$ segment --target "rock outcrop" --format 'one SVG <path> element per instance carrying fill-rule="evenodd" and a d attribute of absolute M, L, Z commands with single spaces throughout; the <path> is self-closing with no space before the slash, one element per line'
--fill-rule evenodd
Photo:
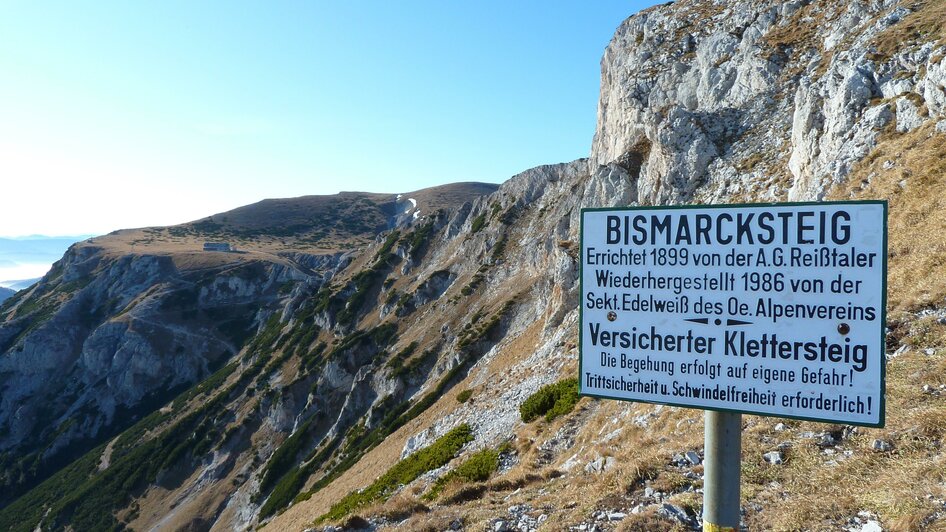
<path fill-rule="evenodd" d="M 889 51 L 878 51 L 877 38 L 911 14 L 910 9 L 892 0 L 881 2 L 684 2 L 652 8 L 628 19 L 619 27 L 602 60 L 602 88 L 591 158 L 592 164 L 622 163 L 640 177 L 638 195 L 643 203 L 659 203 L 713 200 L 758 189 L 763 200 L 821 200 L 829 187 L 848 177 L 852 165 L 867 156 L 888 124 L 895 124 L 897 131 L 904 132 L 943 119 L 943 60 L 941 43 L 913 41 Z"/>

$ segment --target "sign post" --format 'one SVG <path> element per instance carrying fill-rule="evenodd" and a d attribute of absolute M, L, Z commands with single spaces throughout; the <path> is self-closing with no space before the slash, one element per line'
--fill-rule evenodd
<path fill-rule="evenodd" d="M 740 529 L 740 474 L 741 452 L 741 414 L 708 410 L 704 414 L 705 425 L 704 446 L 704 509 L 703 513 L 704 529 L 708 532 L 727 532 Z"/>
<path fill-rule="evenodd" d="M 886 201 L 583 209 L 581 213 L 581 296 L 579 388 L 582 395 L 706 409 L 704 521 L 708 530 L 738 529 L 741 413 L 880 427 L 884 424 L 884 337 L 886 290 Z"/>

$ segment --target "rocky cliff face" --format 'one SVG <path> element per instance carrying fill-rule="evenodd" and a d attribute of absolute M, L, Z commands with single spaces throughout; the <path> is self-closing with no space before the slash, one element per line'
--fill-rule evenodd
<path fill-rule="evenodd" d="M 0 359 L 0 425 L 5 429 L 0 436 L 0 451 L 9 465 L 4 469 L 5 497 L 16 496 L 18 488 L 44 476 L 43 471 L 73 458 L 104 437 L 116 432 L 191 386 L 233 357 L 256 327 L 260 317 L 273 308 L 281 286 L 307 278 L 292 262 L 239 261 L 199 270 L 188 270 L 177 266 L 173 257 L 165 255 L 139 255 L 107 256 L 99 246 L 81 244 L 72 248 L 43 281 L 4 307 L 8 310 L 0 335 L 4 355 Z"/>
<path fill-rule="evenodd" d="M 658 203 L 721 199 L 750 192 L 755 198 L 773 200 L 819 200 L 829 187 L 847 178 L 853 165 L 871 151 L 887 126 L 904 133 L 943 118 L 943 58 L 938 34 L 915 34 L 903 27 L 922 17 L 935 18 L 935 13 L 912 14 L 911 5 L 897 2 L 799 2 L 679 2 L 671 6 L 653 8 L 628 19 L 618 29 L 602 60 L 602 89 L 591 159 L 596 164 L 624 161 L 640 173 L 641 201 Z"/>
<path fill-rule="evenodd" d="M 352 252 L 315 255 L 296 248 L 204 265 L 183 253 L 103 255 L 90 246 L 73 249 L 43 285 L 3 306 L 6 321 L 0 331 L 0 446 L 5 464 L 19 464 L 7 484 L 28 487 L 30 462 L 47 460 L 56 474 L 0 511 L 0 524 L 22 529 L 122 527 L 153 529 L 305 529 L 321 516 L 365 515 L 346 527 L 463 528 L 659 528 L 698 526 L 701 477 L 699 415 L 693 411 L 582 399 L 578 408 L 555 421 L 524 423 L 518 407 L 542 386 L 576 373 L 578 215 L 582 207 L 695 202 L 814 200 L 830 197 L 891 196 L 893 257 L 891 286 L 926 298 L 890 297 L 902 311 L 891 322 L 890 431 L 871 433 L 840 427 L 746 421 L 746 521 L 758 528 L 804 528 L 808 522 L 785 507 L 809 508 L 825 529 L 853 525 L 845 519 L 931 524 L 946 514 L 939 477 L 907 486 L 888 477 L 892 470 L 920 476 L 919 458 L 941 464 L 942 423 L 935 421 L 942 362 L 944 283 L 931 282 L 945 248 L 935 240 L 913 241 L 909 232 L 939 224 L 931 198 L 938 197 L 946 125 L 942 2 L 891 2 L 677 2 L 636 13 L 621 25 L 604 54 L 598 124 L 589 159 L 534 168 L 511 178 L 493 193 L 437 211 L 394 199 L 398 225 Z M 454 482 L 446 498 L 420 499 L 436 480 L 456 470 L 459 459 L 396 485 L 364 507 L 347 496 L 407 468 L 399 460 L 433 447 L 462 426 L 471 430 L 461 455 L 495 448 L 499 463 L 491 481 Z M 854 497 L 829 486 L 860 481 L 873 496 Z M 119 434 L 115 421 L 132 410 L 145 417 Z M 789 459 L 785 469 L 767 469 L 763 451 Z M 924 502 L 898 506 L 918 489 Z M 931 357 L 920 370 L 910 351 Z M 929 382 L 920 396 L 915 381 Z"/>

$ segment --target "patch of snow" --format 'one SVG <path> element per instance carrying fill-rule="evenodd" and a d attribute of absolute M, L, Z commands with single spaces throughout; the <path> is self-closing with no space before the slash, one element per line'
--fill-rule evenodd
<path fill-rule="evenodd" d="M 416 210 L 413 215 L 413 219 L 415 219 L 419 218 L 420 214 L 420 210 Z"/>
<path fill-rule="evenodd" d="M 405 210 L 405 213 L 409 212 L 417 206 L 417 202 L 416 200 L 412 198 L 408 198 L 408 201 L 411 202 L 411 206 Z"/>

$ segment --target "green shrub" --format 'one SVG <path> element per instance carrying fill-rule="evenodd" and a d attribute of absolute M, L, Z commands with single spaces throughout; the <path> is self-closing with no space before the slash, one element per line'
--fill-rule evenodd
<path fill-rule="evenodd" d="M 280 509 L 288 505 L 302 488 L 311 473 L 306 467 L 296 467 L 283 476 L 275 486 L 272 492 L 260 509 L 260 517 L 264 518 L 274 514 Z"/>
<path fill-rule="evenodd" d="M 514 204 L 500 216 L 500 221 L 505 225 L 510 225 L 518 219 L 521 214 L 522 207 L 518 205 Z"/>
<path fill-rule="evenodd" d="M 337 292 L 326 297 L 321 291 L 317 296 L 316 311 L 322 311 L 337 305 L 342 306 L 335 317 L 338 323 L 344 325 L 354 324 L 357 320 L 358 316 L 368 297 L 378 285 L 384 285 L 387 281 L 386 277 L 391 266 L 401 259 L 391 251 L 400 238 L 400 234 L 397 230 L 389 234 L 384 243 L 376 254 L 372 265 L 354 275 L 349 283 L 355 289 L 343 301 L 340 295 L 341 291 Z"/>
<path fill-rule="evenodd" d="M 500 239 L 494 246 L 491 252 L 491 260 L 495 262 L 503 257 L 508 241 L 508 237 L 504 234 Z"/>
<path fill-rule="evenodd" d="M 498 203 L 495 202 L 491 204 L 491 216 L 495 217 L 501 210 L 502 206 Z"/>
<path fill-rule="evenodd" d="M 396 290 L 391 290 L 385 300 L 385 305 L 393 305 L 398 299 L 402 295 Z"/>
<path fill-rule="evenodd" d="M 433 486 L 422 498 L 429 501 L 435 499 L 451 481 L 455 480 L 467 482 L 481 482 L 487 480 L 498 467 L 499 463 L 499 453 L 492 449 L 484 449 L 473 454 L 465 461 L 456 468 L 438 479 Z"/>
<path fill-rule="evenodd" d="M 507 440 L 500 445 L 497 449 L 497 451 L 500 455 L 504 454 L 508 454 L 515 453 L 516 451 L 515 447 L 511 441 Z"/>
<path fill-rule="evenodd" d="M 315 312 L 322 312 L 328 310 L 332 302 L 333 289 L 327 286 L 320 289 L 318 293 L 314 297 L 315 304 L 314 309 Z"/>
<path fill-rule="evenodd" d="M 281 313 L 273 313 L 268 319 L 266 324 L 260 332 L 256 336 L 251 343 L 247 351 L 248 354 L 258 354 L 266 350 L 272 349 L 273 345 L 279 337 L 282 331 L 283 325 L 281 321 Z"/>
<path fill-rule="evenodd" d="M 486 223 L 486 217 L 485 213 L 483 213 L 474 218 L 471 225 L 471 233 L 475 234 L 485 227 Z"/>
<path fill-rule="evenodd" d="M 394 246 L 398 241 L 400 237 L 400 232 L 396 230 L 390 233 L 385 240 L 382 246 L 376 254 L 375 261 L 378 262 L 386 261 L 389 257 L 389 255 Z"/>
<path fill-rule="evenodd" d="M 407 360 L 416 350 L 418 346 L 418 342 L 412 342 L 387 361 L 386 366 L 396 374 L 404 367 L 404 364 Z"/>
<path fill-rule="evenodd" d="M 404 293 L 399 297 L 395 306 L 399 309 L 405 308 L 410 302 L 413 297 L 413 295 L 409 293 Z"/>
<path fill-rule="evenodd" d="M 285 295 L 290 293 L 297 283 L 297 281 L 290 280 L 281 284 L 277 292 L 281 295 Z"/>
<path fill-rule="evenodd" d="M 467 389 L 457 393 L 456 400 L 460 403 L 464 403 L 468 401 L 472 397 L 472 393 L 473 393 L 471 389 Z"/>
<path fill-rule="evenodd" d="M 414 453 L 397 463 L 368 487 L 361 491 L 354 491 L 333 505 L 329 511 L 317 519 L 317 523 L 341 519 L 356 510 L 376 501 L 387 499 L 399 486 L 408 484 L 424 473 L 443 466 L 448 463 L 465 444 L 473 440 L 472 431 L 469 425 L 465 424 L 457 427 L 442 436 L 431 445 Z"/>
<path fill-rule="evenodd" d="M 306 369 L 312 369 L 318 366 L 322 360 L 322 356 L 327 348 L 327 344 L 323 341 L 321 341 L 312 349 L 304 352 L 301 356 L 302 365 Z"/>
<path fill-rule="evenodd" d="M 474 315 L 469 323 L 462 329 L 457 338 L 457 347 L 462 349 L 471 345 L 480 340 L 487 338 L 495 329 L 500 324 L 502 319 L 515 303 L 515 300 L 509 300 L 499 310 L 484 321 L 480 321 L 482 315 L 479 311 Z"/>
<path fill-rule="evenodd" d="M 408 376 L 415 376 L 420 374 L 423 367 L 429 364 L 432 360 L 436 358 L 437 351 L 433 349 L 427 349 L 420 356 L 405 360 L 403 358 L 391 366 L 393 370 L 391 377 L 398 378 Z"/>
<path fill-rule="evenodd" d="M 343 307 L 338 313 L 336 317 L 338 323 L 344 325 L 352 324 L 356 319 L 358 314 L 365 302 L 369 293 L 375 285 L 375 284 L 383 279 L 384 273 L 381 269 L 373 267 L 361 271 L 352 277 L 351 283 L 354 287 L 354 291 L 349 295 Z"/>
<path fill-rule="evenodd" d="M 570 378 L 543 387 L 529 397 L 520 407 L 521 420 L 528 423 L 543 415 L 547 421 L 568 413 L 573 409 L 579 398 L 577 378 Z"/>
<path fill-rule="evenodd" d="M 129 439 L 121 437 L 114 447 L 110 467 L 100 472 L 97 467 L 104 445 L 94 449 L 72 464 L 52 476 L 9 506 L 0 511 L 0 530 L 32 530 L 41 519 L 50 524 L 50 529 L 59 530 L 67 523 L 75 530 L 119 530 L 123 528 L 115 518 L 114 512 L 130 503 L 135 494 L 141 493 L 162 471 L 166 471 L 183 459 L 196 457 L 207 450 L 221 436 L 209 421 L 219 416 L 236 385 L 231 385 L 211 398 L 202 399 L 200 406 L 152 438 L 128 449 L 120 448 L 118 444 Z M 143 426 L 152 426 L 164 418 L 149 416 L 129 431 L 141 433 Z"/>
<path fill-rule="evenodd" d="M 412 232 L 408 241 L 410 248 L 410 253 L 413 258 L 418 258 L 424 245 L 428 240 L 433 230 L 434 222 L 431 220 L 413 232 Z"/>
<path fill-rule="evenodd" d="M 267 493 L 285 475 L 297 464 L 296 457 L 300 452 L 307 439 L 309 429 L 311 425 L 311 418 L 299 427 L 297 431 L 292 434 L 278 447 L 269 460 L 264 470 L 262 479 L 260 485 L 260 493 Z"/>

